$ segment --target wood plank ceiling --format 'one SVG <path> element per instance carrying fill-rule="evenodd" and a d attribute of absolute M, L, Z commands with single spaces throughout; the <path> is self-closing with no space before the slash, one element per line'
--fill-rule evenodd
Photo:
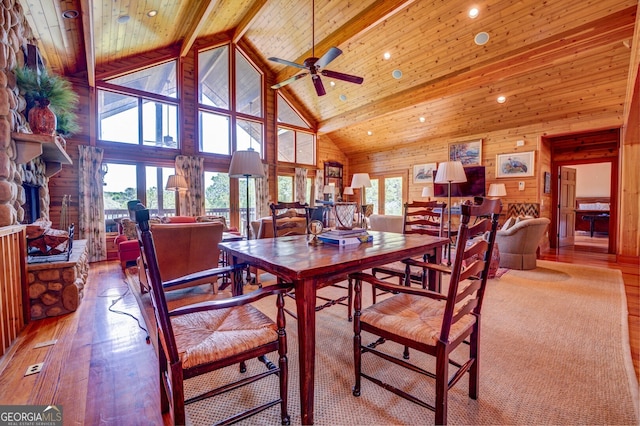
<path fill-rule="evenodd" d="M 246 43 L 264 59 L 264 64 L 270 71 L 269 84 L 284 80 L 300 70 L 266 60 L 272 56 L 300 63 L 311 56 L 313 39 L 318 58 L 334 45 L 345 52 L 326 68 L 365 77 L 362 86 L 323 78 L 327 94 L 318 98 L 308 76 L 280 89 L 303 104 L 317 124 L 318 132 L 325 133 L 348 155 L 360 152 L 385 150 L 392 146 L 443 137 L 454 139 L 467 135 L 585 116 L 613 125 L 622 125 L 630 59 L 638 41 L 633 39 L 639 0 L 576 1 L 502 0 L 354 0 L 346 1 L 316 0 L 312 35 L 312 0 L 102 0 L 19 0 L 31 25 L 44 58 L 54 72 L 70 75 L 85 75 L 91 85 L 101 69 L 117 66 L 122 59 L 174 45 L 184 56 L 197 38 L 225 32 L 236 42 Z M 479 32 L 489 33 L 489 41 L 482 46 L 473 42 Z M 65 19 L 62 14 L 70 9 L 80 12 L 77 18 Z M 473 5 L 480 10 L 477 19 L 469 18 L 468 11 Z M 508 97 L 502 105 L 495 102 L 499 94 Z M 118 17 L 129 16 L 126 23 L 118 23 Z M 402 72 L 402 78 L 393 78 L 396 69 Z M 158 10 L 155 17 L 147 16 L 150 10 Z M 389 52 L 392 58 L 384 60 L 383 53 Z"/>

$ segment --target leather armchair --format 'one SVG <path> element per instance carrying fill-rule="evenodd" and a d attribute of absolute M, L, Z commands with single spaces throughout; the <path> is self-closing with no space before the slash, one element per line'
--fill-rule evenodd
<path fill-rule="evenodd" d="M 500 267 L 521 270 L 536 269 L 537 250 L 541 239 L 546 233 L 550 220 L 546 218 L 534 218 L 520 221 L 505 230 L 499 230 L 496 235 L 496 244 L 498 245 L 500 253 Z"/>

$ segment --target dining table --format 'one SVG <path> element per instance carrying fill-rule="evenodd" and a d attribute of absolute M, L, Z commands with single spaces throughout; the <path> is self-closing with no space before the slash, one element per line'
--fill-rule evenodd
<path fill-rule="evenodd" d="M 346 278 L 351 273 L 358 272 L 408 258 L 427 255 L 438 263 L 441 259 L 442 249 L 450 239 L 435 236 L 369 231 L 373 238 L 372 242 L 343 246 L 328 244 L 310 244 L 311 236 L 301 235 L 228 242 L 223 242 L 219 245 L 230 256 L 232 264 L 245 263 L 270 273 L 285 281 L 293 284 L 296 304 L 298 331 L 300 384 L 300 411 L 302 424 L 314 424 L 314 393 L 316 334 L 316 290 Z M 233 284 L 233 294 L 242 294 L 244 282 L 236 280 Z"/>

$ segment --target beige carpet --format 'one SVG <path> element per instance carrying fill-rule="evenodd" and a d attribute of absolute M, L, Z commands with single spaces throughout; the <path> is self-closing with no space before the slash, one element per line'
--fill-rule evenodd
<path fill-rule="evenodd" d="M 537 269 L 530 271 L 510 271 L 498 279 L 490 280 L 483 310 L 480 394 L 476 401 L 467 398 L 467 379 L 463 378 L 449 393 L 449 424 L 638 424 L 638 386 L 631 362 L 628 340 L 626 304 L 622 278 L 618 271 L 539 260 Z M 320 425 L 403 424 L 433 424 L 433 412 L 399 398 L 363 379 L 362 397 L 353 397 L 352 325 L 346 321 L 346 307 L 336 306 L 317 314 L 317 334 L 315 423 Z M 220 398 L 190 405 L 187 413 L 193 425 L 211 424 L 246 403 L 251 404 L 278 390 L 276 377 Z M 364 369 L 408 390 L 429 398 L 433 397 L 433 382 L 377 359 L 364 357 Z M 290 367 L 289 408 L 293 424 L 300 424 L 297 357 L 296 321 L 287 316 Z M 279 424 L 279 409 L 274 407 L 248 420 L 244 424 Z M 229 377 L 239 375 L 235 367 L 209 377 L 189 380 L 188 391 L 193 391 L 208 380 L 218 380 L 220 374 Z M 259 307 L 270 314 L 274 311 L 272 300 L 265 300 Z M 402 348 L 387 343 L 388 350 L 400 353 Z M 262 368 L 256 360 L 250 363 L 249 368 Z M 321 291 L 337 291 L 330 287 Z"/>

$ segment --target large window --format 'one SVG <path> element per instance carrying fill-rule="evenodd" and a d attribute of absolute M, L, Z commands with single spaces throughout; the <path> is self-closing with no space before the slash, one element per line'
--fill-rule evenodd
<path fill-rule="evenodd" d="M 103 141 L 171 148 L 177 148 L 179 144 L 178 121 L 179 123 L 176 83 L 176 61 L 169 62 L 100 82 L 98 92 L 98 138 Z"/>
<path fill-rule="evenodd" d="M 228 225 L 230 222 L 230 200 L 229 196 L 230 192 L 230 180 L 227 173 L 217 172 L 209 172 L 205 171 L 204 176 L 205 198 L 205 209 L 207 215 L 223 216 L 226 218 Z"/>
<path fill-rule="evenodd" d="M 311 131 L 309 126 L 282 96 L 278 93 L 277 97 L 278 117 L 277 144 L 277 158 L 279 162 L 294 163 L 304 165 L 315 165 L 315 134 Z"/>
<path fill-rule="evenodd" d="M 169 176 L 175 173 L 174 168 L 166 168 L 150 166 L 145 166 L 145 184 L 146 206 L 150 211 L 150 215 L 157 215 L 161 217 L 166 216 L 171 216 L 175 215 L 176 209 L 176 195 L 175 191 L 166 191 L 165 188 Z"/>
<path fill-rule="evenodd" d="M 404 193 L 404 177 L 395 175 L 386 176 L 371 177 L 372 188 L 365 188 L 365 204 L 373 204 L 373 211 L 375 214 L 398 215 L 403 215 Z"/>
<path fill-rule="evenodd" d="M 279 175 L 278 178 L 278 189 L 277 202 L 294 202 L 294 180 L 293 176 Z"/>
<path fill-rule="evenodd" d="M 200 52 L 198 56 L 198 76 L 200 143 L 200 150 L 206 153 L 230 155 L 236 150 L 252 149 L 262 154 L 263 149 L 264 120 L 263 115 L 263 74 L 237 49 L 232 50 L 226 45 Z M 234 73 L 234 81 L 235 86 L 231 87 L 231 69 Z M 230 93 L 234 93 L 234 98 L 230 97 Z M 230 61 L 231 52 L 234 60 Z"/>
<path fill-rule="evenodd" d="M 104 163 L 108 171 L 104 177 L 103 199 L 105 215 L 105 224 L 107 232 L 115 232 L 117 229 L 115 220 L 124 217 L 128 217 L 127 204 L 128 201 L 137 199 L 136 165 L 111 163 Z"/>

